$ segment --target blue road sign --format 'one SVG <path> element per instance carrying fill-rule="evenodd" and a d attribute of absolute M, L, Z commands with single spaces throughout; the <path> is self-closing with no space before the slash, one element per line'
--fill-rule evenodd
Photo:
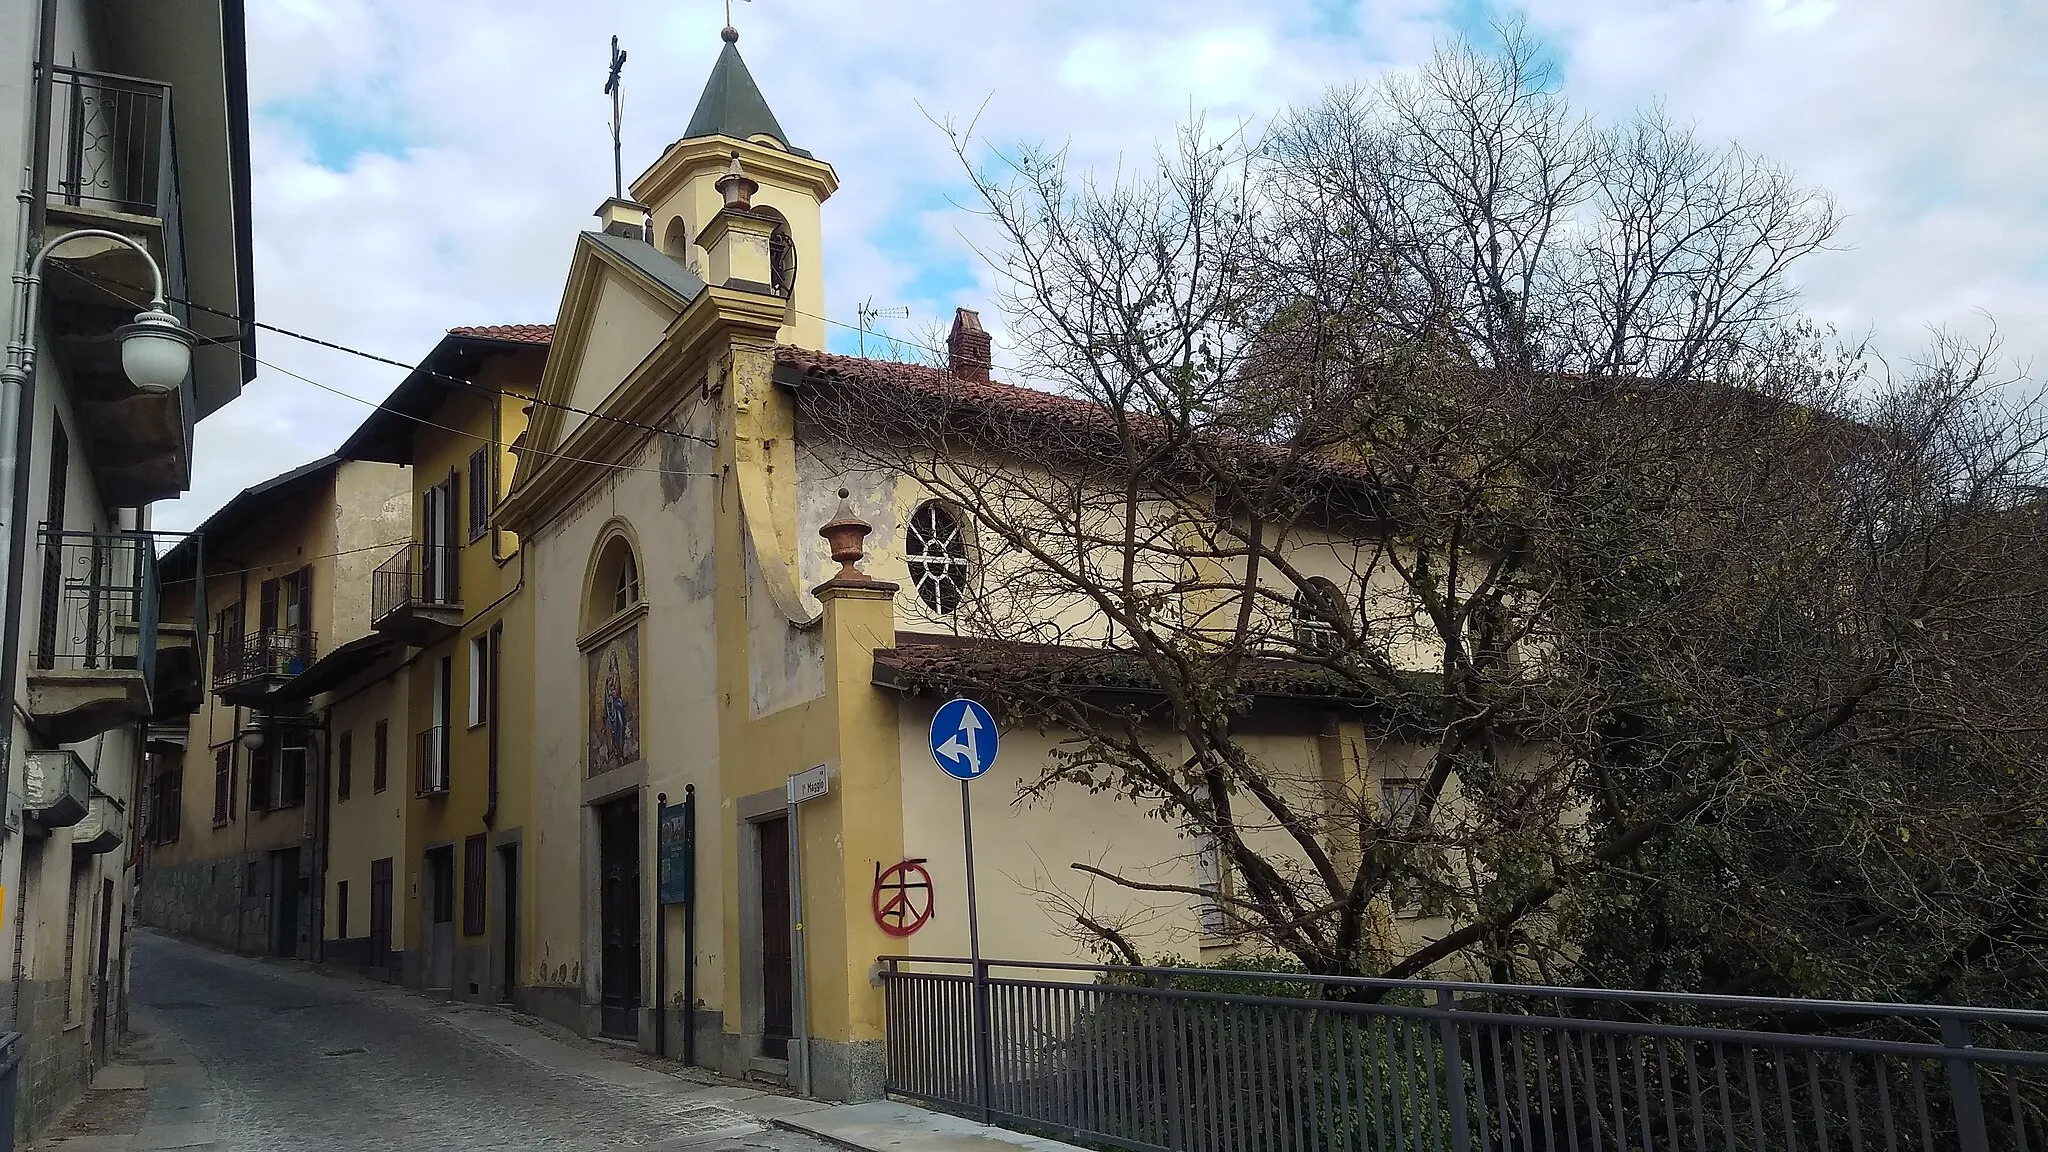
<path fill-rule="evenodd" d="M 935 762 L 948 774 L 963 781 L 972 780 L 987 772 L 995 763 L 998 751 L 998 735 L 991 714 L 980 703 L 964 698 L 953 698 L 940 707 L 933 718 L 929 743 Z"/>

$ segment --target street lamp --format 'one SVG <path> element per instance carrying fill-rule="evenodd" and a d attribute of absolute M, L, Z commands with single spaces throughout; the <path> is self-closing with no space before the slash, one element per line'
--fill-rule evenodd
<path fill-rule="evenodd" d="M 0 364 L 0 512 L 8 521 L 0 569 L 6 576 L 0 610 L 6 618 L 0 626 L 0 794 L 12 765 L 15 700 L 21 643 L 19 606 L 23 599 L 28 522 L 26 492 L 29 461 L 29 431 L 33 426 L 33 386 L 43 265 L 54 250 L 75 240 L 93 237 L 124 244 L 140 255 L 150 274 L 152 290 L 149 306 L 119 330 L 123 371 L 139 390 L 160 393 L 178 389 L 189 374 L 194 334 L 168 312 L 163 271 L 146 247 L 131 237 L 105 229 L 79 229 L 65 233 L 41 248 L 18 279 L 20 310 L 9 333 L 4 364 Z M 26 225 L 31 216 L 25 207 L 20 217 Z"/>
<path fill-rule="evenodd" d="M 27 386 L 34 368 L 36 330 L 43 264 L 55 249 L 73 240 L 94 237 L 123 243 L 140 255 L 151 275 L 152 293 L 150 305 L 115 333 L 121 338 L 123 371 L 139 389 L 160 392 L 179 388 L 189 371 L 194 334 L 168 312 L 162 270 L 144 245 L 125 234 L 101 229 L 80 229 L 66 233 L 41 248 L 27 270 L 25 306 L 7 350 L 7 363 L 0 371 L 0 408 L 4 410 L 14 388 Z"/>
<path fill-rule="evenodd" d="M 260 751 L 264 746 L 266 739 L 265 729 L 253 721 L 239 732 L 238 737 L 241 746 L 251 752 Z"/>

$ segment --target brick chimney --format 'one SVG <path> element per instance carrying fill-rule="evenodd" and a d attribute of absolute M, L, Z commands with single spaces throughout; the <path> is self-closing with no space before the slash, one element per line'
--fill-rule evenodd
<path fill-rule="evenodd" d="M 991 338 L 983 328 L 977 310 L 958 308 L 947 340 L 948 368 L 951 375 L 962 380 L 988 383 L 992 366 L 992 349 Z"/>

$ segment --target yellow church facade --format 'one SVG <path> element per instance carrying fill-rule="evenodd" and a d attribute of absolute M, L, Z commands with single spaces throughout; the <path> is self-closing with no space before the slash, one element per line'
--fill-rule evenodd
<path fill-rule="evenodd" d="M 831 1099 L 879 1095 L 885 1022 L 878 957 L 967 953 L 961 785 L 937 767 L 926 738 L 963 636 L 953 593 L 930 587 L 933 518 L 949 515 L 908 479 L 856 465 L 803 416 L 806 391 L 847 383 L 911 390 L 967 379 L 983 402 L 1028 404 L 1044 395 L 989 382 L 988 341 L 970 312 L 957 318 L 953 364 L 944 371 L 826 353 L 821 209 L 838 185 L 831 166 L 790 143 L 728 38 L 688 132 L 577 238 L 550 348 L 497 525 L 520 541 L 522 618 L 531 622 L 530 665 L 505 669 L 505 685 L 529 675 L 531 788 L 520 998 L 528 1008 L 586 1034 L 610 1036 L 735 1074 L 787 1078 Z M 983 953 L 1018 960 L 1094 960 L 1071 918 L 1075 859 L 1193 890 L 1227 883 L 1199 843 L 1126 803 L 1077 791 L 1052 803 L 1017 801 L 1060 735 L 1007 731 L 998 767 L 973 785 Z M 1366 734 L 1355 718 L 1276 703 L 1249 720 L 1246 741 L 1303 790 L 1371 787 Z M 1214 901 L 1111 890 L 1084 894 L 1111 914 L 1142 912 L 1132 940 L 1149 955 L 1218 956 L 1232 944 Z M 695 878 L 687 903 L 661 902 L 662 808 L 695 799 Z M 790 816 L 792 776 L 825 785 Z"/>

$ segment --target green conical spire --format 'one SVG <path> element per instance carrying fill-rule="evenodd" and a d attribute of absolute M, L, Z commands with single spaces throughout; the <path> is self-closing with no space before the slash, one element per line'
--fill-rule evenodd
<path fill-rule="evenodd" d="M 727 27 L 722 35 L 725 42 L 685 132 L 685 138 L 724 135 L 744 140 L 758 134 L 768 135 L 795 151 L 761 93 L 736 47 L 737 31 Z"/>

